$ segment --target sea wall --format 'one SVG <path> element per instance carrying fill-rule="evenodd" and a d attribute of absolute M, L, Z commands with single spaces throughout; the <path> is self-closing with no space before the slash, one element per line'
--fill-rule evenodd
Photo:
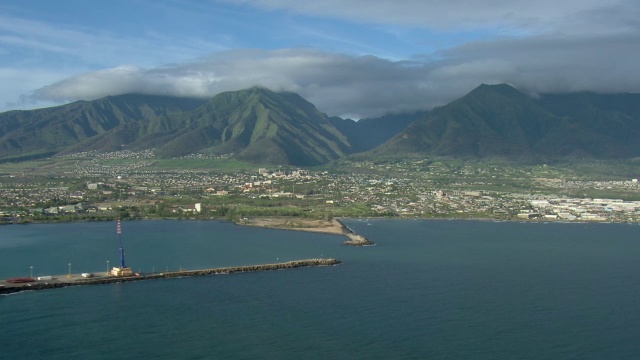
<path fill-rule="evenodd" d="M 168 278 L 175 278 L 199 276 L 225 274 L 268 271 L 291 269 L 303 267 L 322 266 L 331 266 L 340 264 L 342 261 L 335 259 L 321 259 L 316 259 L 298 260 L 281 263 L 254 265 L 231 267 L 194 270 L 187 270 L 154 274 L 147 274 L 138 276 L 122 277 L 109 276 L 67 281 L 63 278 L 59 278 L 49 282 L 35 282 L 27 284 L 13 285 L 8 285 L 0 289 L 0 295 L 32 290 L 41 290 L 67 287 L 71 286 L 92 285 L 107 284 Z"/>

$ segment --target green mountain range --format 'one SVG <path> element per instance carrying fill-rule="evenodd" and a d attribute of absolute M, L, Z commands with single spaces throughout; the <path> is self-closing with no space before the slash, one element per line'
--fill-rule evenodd
<path fill-rule="evenodd" d="M 512 160 L 545 160 L 557 158 L 631 158 L 640 156 L 640 94 L 616 94 L 606 95 L 587 93 L 527 95 L 508 85 L 480 85 L 462 98 L 428 112 L 390 115 L 356 121 L 327 116 L 296 93 L 275 92 L 259 87 L 219 94 L 210 99 L 179 98 L 133 94 L 108 97 L 92 101 L 81 101 L 57 107 L 25 111 L 11 111 L 0 114 L 0 161 L 16 161 L 54 155 L 92 150 L 101 151 L 155 149 L 159 157 L 172 157 L 196 153 L 231 154 L 238 159 L 256 163 L 286 164 L 304 166 L 322 164 L 356 153 L 362 158 L 420 156 L 437 156 L 483 158 L 504 158 Z"/>
<path fill-rule="evenodd" d="M 307 165 L 321 164 L 341 157 L 351 152 L 349 143 L 344 135 L 329 123 L 326 116 L 318 111 L 312 104 L 294 93 L 276 93 L 264 88 L 255 87 L 247 90 L 221 93 L 192 111 L 162 115 L 121 125 L 76 145 L 67 151 L 91 150 L 108 151 L 123 147 L 134 150 L 139 149 L 155 148 L 160 157 L 173 157 L 194 153 L 229 154 L 233 153 L 235 158 L 260 163 Z"/>
<path fill-rule="evenodd" d="M 426 117 L 413 123 L 406 129 L 384 144 L 370 152 L 370 157 L 416 154 L 441 156 L 546 160 L 558 158 L 630 158 L 640 156 L 640 94 L 626 94 L 602 95 L 591 93 L 557 94 L 546 94 L 536 97 L 529 96 L 506 84 L 498 85 L 482 85 L 461 98 L 445 106 L 433 109 Z"/>
<path fill-rule="evenodd" d="M 130 95 L 111 96 L 91 101 L 80 101 L 65 105 L 42 109 L 23 111 L 11 111 L 0 114 L 0 158 L 11 158 L 16 160 L 34 158 L 51 155 L 62 151 L 85 140 L 92 139 L 98 135 L 133 122 L 147 120 L 162 115 L 182 112 L 195 109 L 206 101 L 199 99 L 129 94 Z"/>

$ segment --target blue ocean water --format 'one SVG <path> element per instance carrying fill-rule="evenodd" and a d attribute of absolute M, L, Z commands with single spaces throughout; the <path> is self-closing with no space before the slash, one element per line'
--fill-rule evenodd
<path fill-rule="evenodd" d="M 0 296 L 0 348 L 4 357 L 17 359 L 122 358 L 187 359 L 560 359 L 634 359 L 640 354 L 640 285 L 637 279 L 640 268 L 640 226 L 623 224 L 581 224 L 427 220 L 348 220 L 346 224 L 378 245 L 361 248 L 343 246 L 341 236 L 245 227 L 214 221 L 146 221 L 122 223 L 128 266 L 143 272 L 241 265 L 317 257 L 336 257 L 344 262 L 339 266 L 68 288 Z M 70 262 L 74 272 L 106 271 L 106 261 L 116 265 L 118 256 L 114 222 L 0 226 L 0 277 L 29 275 L 31 265 L 35 276 L 67 273 Z"/>

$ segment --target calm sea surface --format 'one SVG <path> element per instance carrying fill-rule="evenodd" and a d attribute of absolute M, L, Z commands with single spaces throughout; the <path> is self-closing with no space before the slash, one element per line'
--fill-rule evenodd
<path fill-rule="evenodd" d="M 238 274 L 67 288 L 0 296 L 0 355 L 7 359 L 457 359 L 637 359 L 640 355 L 640 226 L 623 224 L 538 224 L 506 222 L 423 220 L 350 220 L 345 223 L 377 244 L 373 247 L 358 248 L 343 246 L 341 236 L 242 227 L 215 221 L 144 221 L 123 223 L 123 238 L 128 263 L 135 271 L 152 272 L 265 263 L 317 257 L 334 257 L 343 260 L 343 265 L 259 273 Z M 115 222 L 0 226 L 0 278 L 29 275 L 31 265 L 35 276 L 66 274 L 70 262 L 73 273 L 104 271 L 118 262 Z"/>

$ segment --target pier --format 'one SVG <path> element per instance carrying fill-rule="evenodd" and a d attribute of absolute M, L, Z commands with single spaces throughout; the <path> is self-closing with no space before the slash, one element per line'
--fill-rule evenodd
<path fill-rule="evenodd" d="M 168 272 L 153 274 L 140 274 L 132 276 L 114 276 L 108 273 L 97 273 L 91 277 L 84 277 L 80 274 L 62 275 L 49 278 L 45 280 L 38 280 L 30 277 L 31 281 L 24 281 L 17 283 L 10 283 L 5 280 L 0 281 L 0 295 L 32 290 L 39 290 L 59 288 L 74 286 L 106 284 L 159 279 L 188 277 L 212 275 L 269 271 L 291 269 L 304 267 L 323 266 L 332 266 L 340 264 L 341 260 L 320 258 L 316 259 L 298 260 L 280 263 L 264 264 L 194 270 L 185 270 Z"/>

